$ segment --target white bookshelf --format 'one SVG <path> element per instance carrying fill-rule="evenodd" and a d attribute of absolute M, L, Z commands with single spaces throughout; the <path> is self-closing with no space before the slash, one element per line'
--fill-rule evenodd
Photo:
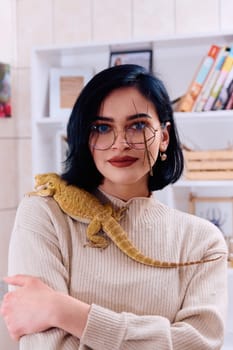
<path fill-rule="evenodd" d="M 32 55 L 32 169 L 33 175 L 39 173 L 59 170 L 61 164 L 57 164 L 58 160 L 57 134 L 65 132 L 69 114 L 64 119 L 49 115 L 49 73 L 51 68 L 58 67 L 62 68 L 75 67 L 83 69 L 91 68 L 94 74 L 109 66 L 110 51 L 150 49 L 153 51 L 153 71 L 163 80 L 172 99 L 179 97 L 185 92 L 202 58 L 207 52 L 211 44 L 226 45 L 233 45 L 233 33 L 211 33 L 197 36 L 177 36 L 150 38 L 142 41 L 89 43 L 80 45 L 64 46 L 40 47 L 34 49 Z M 189 146 L 204 149 L 225 148 L 233 143 L 233 111 L 220 111 L 216 112 L 192 113 L 175 113 L 175 118 L 182 141 Z M 183 209 L 187 208 L 187 193 L 191 191 L 211 193 L 222 191 L 233 195 L 233 181 L 186 181 L 182 179 L 173 186 L 169 186 L 162 196 L 164 201 L 171 205 Z"/>
<path fill-rule="evenodd" d="M 233 45 L 233 33 L 212 33 L 196 36 L 178 36 L 151 38 L 141 41 L 107 43 L 88 43 L 83 45 L 40 47 L 34 49 L 32 55 L 32 72 L 31 76 L 32 96 L 32 175 L 39 173 L 58 171 L 61 148 L 57 143 L 57 137 L 65 130 L 69 115 L 64 118 L 57 118 L 49 115 L 49 72 L 52 67 L 65 67 L 91 68 L 94 74 L 109 66 L 110 51 L 150 49 L 153 51 L 153 70 L 164 82 L 172 99 L 179 97 L 185 92 L 201 59 L 207 52 L 211 44 L 226 45 Z M 219 111 L 215 112 L 193 113 L 175 113 L 175 117 L 182 142 L 205 149 L 226 148 L 229 144 L 233 145 L 233 111 Z M 155 195 L 168 204 L 183 210 L 187 210 L 190 192 L 197 194 L 213 196 L 233 196 L 233 181 L 190 181 L 181 179 L 174 186 L 169 186 Z M 233 334 L 230 329 L 232 322 L 232 302 L 229 309 L 227 334 L 223 350 L 228 350 L 233 338 Z M 233 287 L 232 279 L 233 269 L 229 269 L 229 293 Z"/>

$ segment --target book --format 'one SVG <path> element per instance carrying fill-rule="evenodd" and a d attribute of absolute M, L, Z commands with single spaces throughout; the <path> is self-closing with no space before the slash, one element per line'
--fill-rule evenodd
<path fill-rule="evenodd" d="M 233 109 L 233 81 L 232 81 L 227 90 L 228 90 L 229 97 L 224 108 L 228 110 L 229 109 Z"/>
<path fill-rule="evenodd" d="M 217 80 L 212 89 L 209 97 L 204 107 L 204 111 L 208 111 L 212 109 L 213 106 L 215 101 L 218 97 L 221 90 L 227 77 L 227 76 L 231 69 L 233 65 L 233 46 L 232 46 L 227 57 L 226 58 L 224 62 Z"/>
<path fill-rule="evenodd" d="M 231 69 L 231 70 L 227 76 L 227 77 L 219 94 L 219 95 L 215 101 L 213 106 L 212 109 L 215 110 L 219 110 L 224 109 L 224 107 L 226 104 L 230 96 L 230 90 L 228 89 L 230 85 L 233 81 L 233 65 Z"/>
<path fill-rule="evenodd" d="M 179 105 L 178 107 L 178 111 L 183 112 L 187 112 L 192 111 L 192 109 L 196 100 L 213 65 L 215 61 L 220 50 L 220 47 L 216 45 L 211 45 L 207 54 L 202 60 L 192 81 L 186 93 L 181 100 Z"/>
<path fill-rule="evenodd" d="M 203 110 L 204 106 L 206 103 L 210 94 L 211 90 L 215 83 L 217 79 L 224 62 L 226 57 L 227 56 L 230 49 L 229 47 L 222 47 L 220 50 L 218 55 L 206 81 L 199 95 L 193 108 L 193 111 L 200 112 Z"/>

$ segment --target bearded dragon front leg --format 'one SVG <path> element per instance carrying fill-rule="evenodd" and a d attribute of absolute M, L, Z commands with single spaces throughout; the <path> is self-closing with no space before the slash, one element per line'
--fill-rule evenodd
<path fill-rule="evenodd" d="M 112 216 L 115 220 L 119 222 L 124 216 L 125 215 L 125 211 L 129 209 L 128 208 L 127 206 L 125 207 L 124 207 L 116 211 L 114 211 L 112 212 Z"/>
<path fill-rule="evenodd" d="M 128 208 L 126 207 L 122 208 L 115 212 L 109 204 L 105 204 L 104 206 L 104 210 L 93 218 L 87 228 L 87 236 L 88 242 L 85 246 L 100 248 L 104 249 L 109 246 L 110 242 L 109 238 L 105 236 L 105 237 L 99 234 L 102 228 L 102 224 L 108 217 L 112 216 L 116 221 L 120 221 L 122 217 L 123 217 L 125 212 Z"/>
<path fill-rule="evenodd" d="M 102 227 L 101 221 L 99 220 L 98 216 L 95 216 L 91 221 L 87 228 L 87 235 L 88 243 L 84 245 L 87 246 L 95 248 L 100 248 L 105 249 L 110 243 L 109 239 L 105 237 L 100 235 L 99 233 Z"/>

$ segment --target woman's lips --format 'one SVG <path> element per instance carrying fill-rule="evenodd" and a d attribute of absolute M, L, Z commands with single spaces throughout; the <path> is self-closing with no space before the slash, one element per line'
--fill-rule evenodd
<path fill-rule="evenodd" d="M 126 156 L 124 157 L 115 157 L 110 159 L 109 162 L 112 166 L 119 167 L 127 167 L 131 165 L 137 161 L 137 158 L 133 157 Z"/>

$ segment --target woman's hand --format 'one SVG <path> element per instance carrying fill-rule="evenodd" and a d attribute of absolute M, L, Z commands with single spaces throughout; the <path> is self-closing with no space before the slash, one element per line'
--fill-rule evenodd
<path fill-rule="evenodd" d="M 8 293 L 4 296 L 0 311 L 3 316 L 10 335 L 15 340 L 19 340 L 21 336 L 44 331 L 52 327 L 58 327 L 75 336 L 80 338 L 86 325 L 90 308 L 90 305 L 85 303 L 70 296 L 56 291 L 49 287 L 38 278 L 24 275 L 15 275 L 17 276 L 7 277 L 3 279 L 8 284 L 20 287 L 15 290 Z"/>
<path fill-rule="evenodd" d="M 56 296 L 57 292 L 45 284 L 39 279 L 34 277 L 22 275 L 18 275 L 4 278 L 4 281 L 9 284 L 20 287 L 11 292 L 9 292 L 4 296 L 0 311 L 3 316 L 10 335 L 15 340 L 19 340 L 20 337 L 24 335 L 43 331 L 54 326 L 52 318 L 54 308 L 54 304 L 56 301 Z"/>

